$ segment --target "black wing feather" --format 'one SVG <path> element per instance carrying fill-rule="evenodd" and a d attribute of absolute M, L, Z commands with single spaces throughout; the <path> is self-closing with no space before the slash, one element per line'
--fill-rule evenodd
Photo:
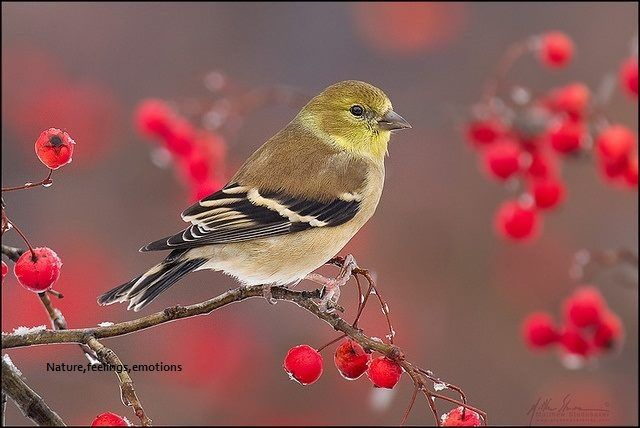
<path fill-rule="evenodd" d="M 233 183 L 186 209 L 182 214 L 185 221 L 189 221 L 193 224 L 179 233 L 153 242 L 142 248 L 141 251 L 168 250 L 182 250 L 205 245 L 238 242 L 287 234 L 301 231 L 316 227 L 333 227 L 345 223 L 356 215 L 360 207 L 360 201 L 353 198 L 349 200 L 337 198 L 329 201 L 321 201 L 298 197 L 278 192 L 259 192 L 255 189 L 244 188 Z M 272 202 L 269 206 L 259 205 L 252 201 L 249 195 L 250 191 Z M 289 216 L 284 209 L 289 210 Z"/>

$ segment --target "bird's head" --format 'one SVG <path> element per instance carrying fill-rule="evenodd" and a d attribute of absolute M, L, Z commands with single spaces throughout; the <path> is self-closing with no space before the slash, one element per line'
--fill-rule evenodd
<path fill-rule="evenodd" d="M 331 85 L 311 100 L 301 111 L 298 118 L 302 123 L 310 128 L 323 140 L 337 145 L 341 148 L 357 155 L 382 159 L 386 153 L 391 131 L 412 127 L 409 123 L 399 115 L 393 111 L 391 102 L 383 91 L 365 82 L 350 80 Z"/>

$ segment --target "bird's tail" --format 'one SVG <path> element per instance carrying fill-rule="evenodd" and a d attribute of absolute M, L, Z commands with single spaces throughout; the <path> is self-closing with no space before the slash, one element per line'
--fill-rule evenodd
<path fill-rule="evenodd" d="M 208 260 L 200 258 L 189 258 L 185 257 L 186 251 L 177 250 L 173 252 L 162 262 L 154 266 L 146 272 L 130 281 L 115 288 L 105 293 L 98 297 L 98 304 L 103 305 L 107 305 L 119 302 L 129 301 L 128 309 L 132 309 L 138 311 L 147 305 L 161 293 L 170 287 L 181 278 L 204 264 Z"/>

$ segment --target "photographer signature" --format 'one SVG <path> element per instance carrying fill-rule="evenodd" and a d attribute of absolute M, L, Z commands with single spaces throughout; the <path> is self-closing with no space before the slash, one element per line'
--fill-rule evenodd
<path fill-rule="evenodd" d="M 543 413 L 553 413 L 556 417 L 561 418 L 571 412 L 586 412 L 584 413 L 599 412 L 601 418 L 605 413 L 608 417 L 609 409 L 609 403 L 605 402 L 602 408 L 584 407 L 577 405 L 572 402 L 571 394 L 566 394 L 563 398 L 561 402 L 557 404 L 553 403 L 552 398 L 545 398 L 539 397 L 537 401 L 533 404 L 526 414 L 530 416 L 530 425 L 532 424 L 535 417 Z"/>

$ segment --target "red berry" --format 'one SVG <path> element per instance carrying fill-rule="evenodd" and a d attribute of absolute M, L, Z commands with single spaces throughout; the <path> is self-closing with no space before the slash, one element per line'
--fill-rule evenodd
<path fill-rule="evenodd" d="M 219 190 L 223 187 L 223 183 L 220 182 L 214 179 L 209 179 L 192 187 L 191 200 L 195 202 L 200 200 L 206 197 Z"/>
<path fill-rule="evenodd" d="M 588 355 L 591 349 L 589 344 L 582 333 L 574 327 L 567 327 L 561 335 L 560 339 L 560 343 L 565 349 L 568 353 L 577 355 L 584 356 Z"/>
<path fill-rule="evenodd" d="M 540 226 L 541 221 L 537 212 L 534 208 L 528 208 L 522 205 L 520 202 L 511 200 L 512 201 L 506 201 L 499 207 L 495 217 L 495 221 L 494 225 L 497 232 L 500 236 L 516 240 L 524 240 L 533 237 Z"/>
<path fill-rule="evenodd" d="M 67 133 L 56 128 L 49 128 L 41 133 L 35 143 L 35 151 L 40 161 L 46 166 L 51 169 L 57 169 L 71 162 L 74 148 L 75 142 Z"/>
<path fill-rule="evenodd" d="M 629 168 L 630 159 L 624 158 L 616 161 L 612 161 L 601 157 L 600 156 L 598 164 L 600 171 L 605 179 L 609 181 L 617 180 L 618 178 L 623 177 Z"/>
<path fill-rule="evenodd" d="M 205 154 L 198 150 L 194 150 L 185 161 L 184 166 L 185 171 L 190 180 L 194 183 L 200 183 L 204 182 L 208 178 L 210 171 L 210 167 L 209 162 Z"/>
<path fill-rule="evenodd" d="M 580 122 L 568 121 L 564 121 L 553 128 L 549 134 L 551 145 L 557 152 L 564 154 L 574 152 L 580 149 L 585 135 L 585 130 L 584 125 Z"/>
<path fill-rule="evenodd" d="M 613 163 L 619 162 L 629 157 L 636 144 L 636 135 L 628 128 L 622 125 L 613 125 L 608 127 L 597 136 L 596 143 L 598 153 L 605 161 Z"/>
<path fill-rule="evenodd" d="M 319 352 L 308 345 L 300 345 L 290 349 L 285 358 L 283 367 L 290 377 L 303 385 L 311 384 L 317 381 L 323 372 L 323 359 Z"/>
<path fill-rule="evenodd" d="M 528 345 L 533 348 L 545 347 L 559 340 L 559 333 L 556 328 L 550 315 L 540 312 L 536 312 L 528 316 L 523 323 L 523 335 Z"/>
<path fill-rule="evenodd" d="M 561 32 L 550 32 L 542 36 L 539 53 L 541 61 L 546 65 L 552 68 L 560 68 L 566 66 L 570 61 L 572 59 L 574 48 L 572 40 L 565 34 Z"/>
<path fill-rule="evenodd" d="M 549 178 L 547 179 L 535 180 L 532 187 L 532 191 L 535 201 L 537 207 L 541 209 L 547 209 L 555 207 L 564 200 L 565 188 L 563 183 L 557 179 L 553 178 Z"/>
<path fill-rule="evenodd" d="M 114 413 L 110 412 L 106 412 L 97 416 L 92 423 L 91 426 L 131 426 L 127 419 L 120 416 Z"/>
<path fill-rule="evenodd" d="M 402 369 L 399 364 L 385 357 L 381 356 L 372 360 L 367 371 L 367 375 L 375 387 L 391 389 L 397 384 L 402 374 Z"/>
<path fill-rule="evenodd" d="M 610 349 L 621 342 L 623 333 L 623 328 L 621 320 L 614 314 L 608 311 L 603 314 L 603 315 L 596 329 L 593 342 L 597 348 L 606 349 Z"/>
<path fill-rule="evenodd" d="M 493 119 L 489 119 L 487 120 L 477 120 L 469 123 L 466 129 L 466 134 L 468 141 L 475 145 L 480 146 L 486 145 L 492 143 L 505 134 L 505 130 L 504 126 L 500 121 Z"/>
<path fill-rule="evenodd" d="M 638 60 L 637 56 L 626 59 L 622 65 L 620 71 L 620 83 L 623 89 L 629 94 L 636 97 L 638 96 Z"/>
<path fill-rule="evenodd" d="M 638 187 L 638 158 L 631 158 L 627 164 L 627 167 L 624 173 L 624 177 L 626 182 L 632 187 Z"/>
<path fill-rule="evenodd" d="M 521 152 L 519 147 L 515 142 L 504 140 L 488 147 L 484 155 L 484 162 L 487 172 L 492 176 L 500 180 L 506 180 L 517 172 L 520 168 L 519 161 L 519 157 Z"/>
<path fill-rule="evenodd" d="M 3 261 L 1 262 L 2 268 L 2 280 L 6 276 L 8 272 L 8 268 L 7 264 Z"/>
<path fill-rule="evenodd" d="M 334 362 L 337 368 L 344 378 L 351 380 L 356 379 L 362 375 L 367 370 L 369 362 L 371 358 L 370 354 L 366 353 L 361 345 L 350 339 L 343 342 L 336 350 L 334 358 Z"/>
<path fill-rule="evenodd" d="M 601 316 L 606 308 L 606 303 L 597 288 L 588 286 L 580 288 L 575 292 L 565 301 L 564 308 L 566 319 L 576 326 L 582 328 L 597 325 L 600 321 Z"/>
<path fill-rule="evenodd" d="M 173 154 L 180 156 L 187 156 L 194 148 L 197 136 L 195 129 L 187 120 L 177 120 L 172 126 L 167 137 L 166 137 L 165 142 L 167 149 Z"/>
<path fill-rule="evenodd" d="M 23 253 L 14 265 L 14 273 L 20 284 L 31 291 L 39 293 L 50 289 L 59 277 L 62 264 L 61 260 L 55 252 L 49 248 L 45 247 L 34 248 L 35 260 L 30 250 Z"/>
<path fill-rule="evenodd" d="M 556 157 L 539 151 L 530 151 L 531 161 L 527 169 L 529 175 L 535 178 L 548 178 L 557 175 L 558 167 Z"/>
<path fill-rule="evenodd" d="M 147 99 L 140 103 L 137 108 L 135 114 L 135 120 L 138 130 L 144 134 L 153 137 L 167 138 L 174 121 L 176 120 L 176 115 L 166 102 L 158 99 Z"/>
<path fill-rule="evenodd" d="M 442 426 L 473 426 L 475 427 L 483 425 L 483 420 L 481 416 L 477 413 L 469 409 L 465 409 L 461 406 L 460 406 L 442 415 L 441 418 Z"/>
<path fill-rule="evenodd" d="M 546 101 L 549 108 L 553 110 L 567 113 L 571 117 L 575 119 L 582 117 L 589 103 L 591 95 L 588 87 L 584 83 L 576 82 L 567 85 L 563 87 L 552 90 Z"/>

